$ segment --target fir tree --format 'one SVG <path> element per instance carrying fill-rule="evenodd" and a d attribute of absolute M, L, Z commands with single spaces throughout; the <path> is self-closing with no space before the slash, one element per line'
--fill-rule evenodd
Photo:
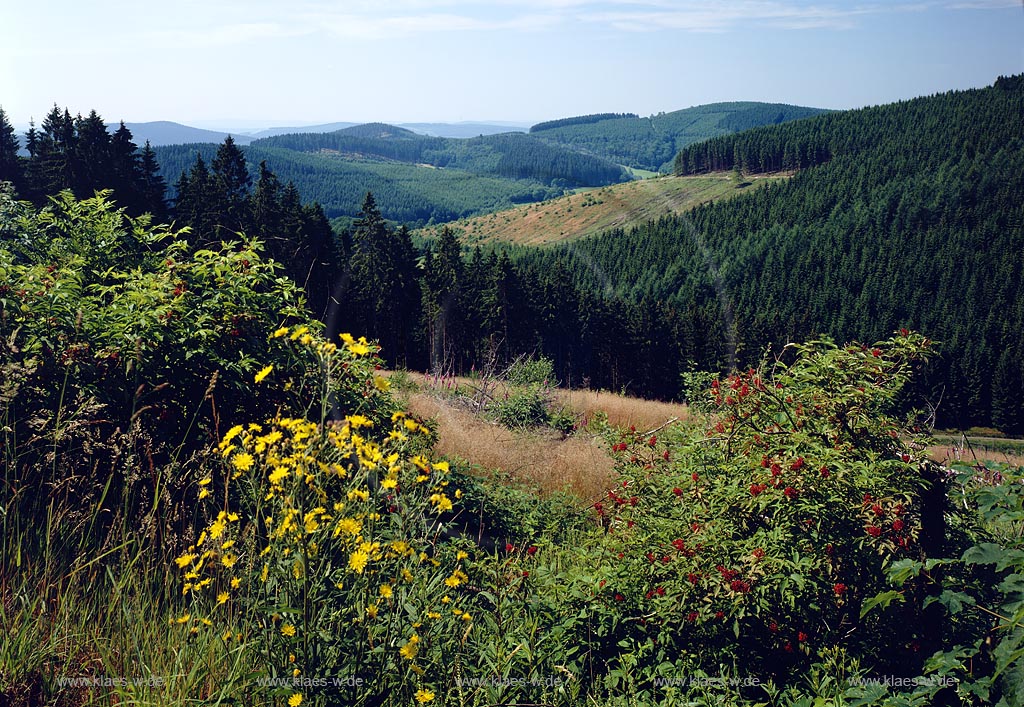
<path fill-rule="evenodd" d="M 23 188 L 23 167 L 21 158 L 17 155 L 20 145 L 13 126 L 9 121 L 4 109 L 0 107 L 0 181 L 7 181 L 13 184 L 16 192 Z"/>

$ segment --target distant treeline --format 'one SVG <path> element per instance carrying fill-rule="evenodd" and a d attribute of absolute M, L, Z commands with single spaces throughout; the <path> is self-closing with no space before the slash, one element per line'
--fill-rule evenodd
<path fill-rule="evenodd" d="M 603 121 L 624 118 L 638 118 L 639 116 L 634 113 L 599 113 L 542 122 L 532 126 L 529 130 L 530 133 L 540 132 L 545 130 L 576 125 L 582 125 L 595 123 Z"/>

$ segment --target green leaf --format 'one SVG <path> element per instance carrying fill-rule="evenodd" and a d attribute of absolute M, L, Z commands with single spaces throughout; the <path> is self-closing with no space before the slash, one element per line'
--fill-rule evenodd
<path fill-rule="evenodd" d="M 970 548 L 963 554 L 962 561 L 968 564 L 996 564 L 1003 558 L 1004 550 L 1002 546 L 994 543 L 981 543 Z"/>
<path fill-rule="evenodd" d="M 894 590 L 883 592 L 863 601 L 860 613 L 860 618 L 864 618 L 868 613 L 877 607 L 884 609 L 888 607 L 894 600 L 901 604 L 904 600 L 902 592 Z"/>

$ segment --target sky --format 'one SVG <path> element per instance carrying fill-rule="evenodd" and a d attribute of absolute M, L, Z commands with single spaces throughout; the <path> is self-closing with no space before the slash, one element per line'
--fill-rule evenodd
<path fill-rule="evenodd" d="M 108 122 L 170 120 L 200 127 L 246 129 L 343 121 L 422 122 L 498 121 L 524 124 L 598 112 L 628 112 L 649 115 L 717 101 L 754 100 L 843 109 L 992 84 L 997 76 L 1024 72 L 1024 2 L 1017 0 L 282 0 L 0 0 L 0 105 L 15 125 L 41 120 L 54 104 L 84 114 L 95 108 Z"/>

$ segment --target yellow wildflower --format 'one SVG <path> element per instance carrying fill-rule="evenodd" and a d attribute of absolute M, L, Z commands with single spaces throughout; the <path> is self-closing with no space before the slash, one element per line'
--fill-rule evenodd
<path fill-rule="evenodd" d="M 425 689 L 419 689 L 415 694 L 415 700 L 421 704 L 424 704 L 431 701 L 435 698 L 435 692 Z"/>
<path fill-rule="evenodd" d="M 289 327 L 284 326 L 279 328 L 272 334 L 271 338 L 279 338 L 288 335 L 290 331 Z"/>
<path fill-rule="evenodd" d="M 232 427 L 224 437 L 220 444 L 222 448 L 226 447 L 237 436 L 244 431 L 244 426 L 239 424 Z"/>
<path fill-rule="evenodd" d="M 197 499 L 202 500 L 211 495 L 210 491 L 206 488 L 202 488 Z"/>
<path fill-rule="evenodd" d="M 362 415 L 353 415 L 346 417 L 346 419 L 350 426 L 357 429 L 361 427 L 372 427 L 374 422 Z"/>
<path fill-rule="evenodd" d="M 217 605 L 219 605 L 227 602 L 230 596 L 227 591 L 223 591 L 218 594 L 217 599 Z"/>
<path fill-rule="evenodd" d="M 413 634 L 407 643 L 400 648 L 400 655 L 404 658 L 411 660 L 415 658 L 418 653 L 418 645 L 419 639 L 418 635 Z"/>
<path fill-rule="evenodd" d="M 303 698 L 302 693 L 295 693 L 288 699 L 288 703 L 289 707 L 298 707 L 302 704 Z"/>
<path fill-rule="evenodd" d="M 366 607 L 366 612 L 369 618 L 376 618 L 378 614 L 378 608 L 376 604 L 372 604 Z"/>
<path fill-rule="evenodd" d="M 223 519 L 219 518 L 209 527 L 210 538 L 214 539 L 218 538 L 223 533 L 226 528 L 226 524 Z"/>
<path fill-rule="evenodd" d="M 249 454 L 244 452 L 236 455 L 231 462 L 234 467 L 240 471 L 247 471 L 254 465 L 254 458 Z"/>
<path fill-rule="evenodd" d="M 381 376 L 374 376 L 373 383 L 375 387 L 380 391 L 385 392 L 390 388 L 390 382 L 385 378 Z"/>
<path fill-rule="evenodd" d="M 283 636 L 292 637 L 296 635 L 296 629 L 294 625 L 290 624 L 283 624 L 280 630 Z"/>
<path fill-rule="evenodd" d="M 240 578 L 236 577 L 232 577 L 230 581 L 230 585 L 232 589 L 236 589 L 240 587 L 241 582 Z"/>
<path fill-rule="evenodd" d="M 344 518 L 338 522 L 337 526 L 341 531 L 351 535 L 358 535 L 361 531 L 361 523 L 353 518 Z"/>
<path fill-rule="evenodd" d="M 393 591 L 390 585 L 385 584 L 380 587 L 380 594 L 382 598 L 388 599 L 393 596 Z"/>
<path fill-rule="evenodd" d="M 361 551 L 356 551 L 351 554 L 349 558 L 349 568 L 357 573 L 362 573 L 369 559 L 369 555 L 365 552 Z"/>
<path fill-rule="evenodd" d="M 261 369 L 255 376 L 254 380 L 257 384 L 262 382 L 273 370 L 274 368 L 273 364 L 270 364 Z"/>
<path fill-rule="evenodd" d="M 183 568 L 190 564 L 194 561 L 197 556 L 193 553 L 187 553 L 175 559 L 175 562 L 179 568 Z"/>
<path fill-rule="evenodd" d="M 237 560 L 237 556 L 232 554 L 226 554 L 222 556 L 221 561 L 224 567 L 230 569 L 236 564 Z"/>

